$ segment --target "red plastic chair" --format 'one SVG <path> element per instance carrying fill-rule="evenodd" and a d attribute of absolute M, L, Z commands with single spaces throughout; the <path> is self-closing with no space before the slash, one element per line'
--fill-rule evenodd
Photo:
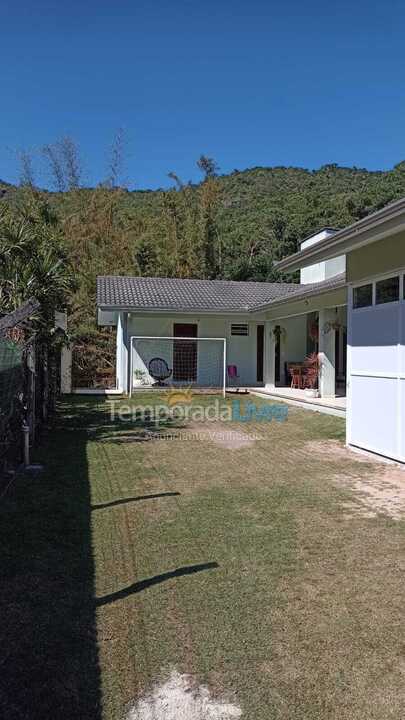
<path fill-rule="evenodd" d="M 302 370 L 301 366 L 293 365 L 289 367 L 289 371 L 291 379 L 291 388 L 294 389 L 292 388 L 300 389 L 302 386 Z"/>
<path fill-rule="evenodd" d="M 229 382 L 232 382 L 232 380 L 236 380 L 240 377 L 238 375 L 237 366 L 235 365 L 228 365 L 227 368 L 227 377 Z"/>

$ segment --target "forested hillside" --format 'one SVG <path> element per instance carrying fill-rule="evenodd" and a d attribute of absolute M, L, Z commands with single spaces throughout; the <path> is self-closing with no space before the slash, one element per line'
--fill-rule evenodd
<path fill-rule="evenodd" d="M 386 173 L 327 165 L 314 172 L 298 168 L 256 168 L 221 176 L 216 174 L 215 163 L 202 156 L 199 162 L 203 180 L 199 185 L 185 184 L 172 172 L 173 190 L 130 191 L 117 187 L 103 185 L 94 189 L 76 187 L 65 192 L 38 191 L 28 186 L 17 188 L 0 182 L 1 203 L 16 207 L 25 203 L 29 195 L 39 196 L 48 202 L 56 213 L 76 280 L 76 288 L 70 300 L 70 331 L 84 349 L 92 348 L 97 355 L 104 342 L 109 345 L 108 336 L 97 331 L 95 324 L 95 282 L 97 274 L 123 274 L 255 280 L 281 280 L 273 267 L 273 261 L 295 251 L 299 240 L 323 226 L 343 227 L 405 194 L 405 161 Z"/>

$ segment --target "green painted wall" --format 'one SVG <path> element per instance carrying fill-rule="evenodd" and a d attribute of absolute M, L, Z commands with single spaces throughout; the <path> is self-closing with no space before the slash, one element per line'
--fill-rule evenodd
<path fill-rule="evenodd" d="M 327 308 L 331 308 L 347 304 L 347 292 L 346 288 L 334 291 L 313 297 L 279 305 L 266 312 L 266 319 L 271 320 L 316 311 Z"/>
<path fill-rule="evenodd" d="M 347 278 L 348 282 L 356 282 L 362 279 L 392 271 L 398 270 L 405 267 L 405 232 L 401 232 L 393 236 L 383 239 L 364 247 L 359 248 L 348 253 L 346 261 L 347 273 Z"/>

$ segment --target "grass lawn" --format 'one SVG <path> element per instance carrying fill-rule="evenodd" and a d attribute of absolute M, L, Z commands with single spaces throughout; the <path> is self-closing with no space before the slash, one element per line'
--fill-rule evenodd
<path fill-rule="evenodd" d="M 344 420 L 290 407 L 287 421 L 193 424 L 184 428 L 174 421 L 171 438 L 154 436 L 143 421 L 112 422 L 107 403 L 77 398 L 60 404 L 58 417 L 35 458 L 46 467 L 40 476 L 18 478 L 0 500 L 0 716 L 12 720 L 121 720 L 135 701 L 174 670 L 189 674 L 209 688 L 211 696 L 241 708 L 243 720 L 396 720 L 405 716 L 405 523 L 382 512 L 367 512 L 357 489 L 360 482 L 381 476 L 383 465 L 362 460 L 343 449 Z M 231 445 L 208 432 L 212 430 L 255 434 L 257 439 Z M 151 396 L 137 396 L 133 404 L 150 403 Z M 214 398 L 205 395 L 201 402 L 210 404 Z M 266 402 L 250 396 L 259 406 Z"/>

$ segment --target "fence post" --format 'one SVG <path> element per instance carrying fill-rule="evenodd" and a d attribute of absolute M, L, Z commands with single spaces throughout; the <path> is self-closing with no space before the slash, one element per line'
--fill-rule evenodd
<path fill-rule="evenodd" d="M 70 346 L 63 346 L 61 350 L 60 363 L 60 390 L 61 394 L 70 394 L 72 391 L 72 350 Z M 55 313 L 55 328 L 59 328 L 65 332 L 67 332 L 68 320 L 66 311 L 61 312 L 57 311 Z"/>
<path fill-rule="evenodd" d="M 28 425 L 24 420 L 22 425 L 23 441 L 23 452 L 24 466 L 27 468 L 30 464 L 30 430 Z"/>
<path fill-rule="evenodd" d="M 47 346 L 42 346 L 43 367 L 42 371 L 43 377 L 42 402 L 42 418 L 43 422 L 46 422 L 48 417 L 49 397 L 49 370 L 48 368 L 49 354 Z"/>
<path fill-rule="evenodd" d="M 62 394 L 70 394 L 72 391 L 72 350 L 70 346 L 63 346 L 61 352 L 61 387 L 60 389 Z"/>
<path fill-rule="evenodd" d="M 34 444 L 35 440 L 36 411 L 35 404 L 35 371 L 36 367 L 35 356 L 35 339 L 30 345 L 27 352 L 28 387 L 28 409 L 29 425 L 31 437 L 31 442 Z"/>

